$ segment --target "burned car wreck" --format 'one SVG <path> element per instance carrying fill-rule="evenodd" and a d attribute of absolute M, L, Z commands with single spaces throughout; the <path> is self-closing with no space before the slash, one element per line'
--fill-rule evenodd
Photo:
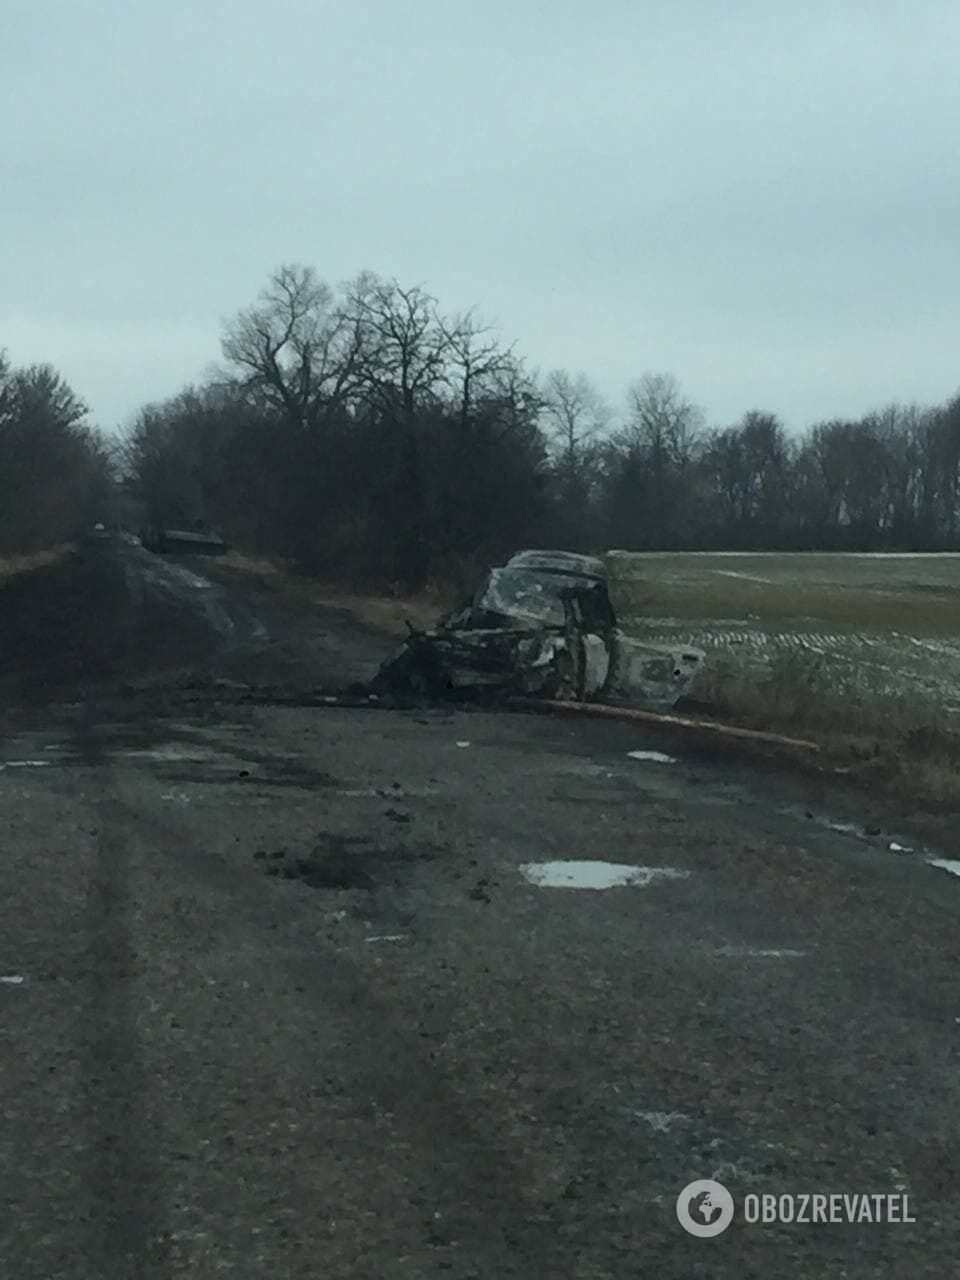
<path fill-rule="evenodd" d="M 435 697 L 491 693 L 534 696 L 560 700 L 595 701 L 650 710 L 668 710 L 680 699 L 703 659 L 703 651 L 687 647 L 652 644 L 628 636 L 620 629 L 609 597 L 606 567 L 598 558 L 568 552 L 525 550 L 514 555 L 505 565 L 491 570 L 474 596 L 430 631 L 413 629 L 401 649 L 382 665 L 374 684 L 376 691 L 408 692 Z"/>

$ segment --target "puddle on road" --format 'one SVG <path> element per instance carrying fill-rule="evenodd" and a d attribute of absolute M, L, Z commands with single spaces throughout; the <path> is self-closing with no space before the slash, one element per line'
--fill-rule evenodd
<path fill-rule="evenodd" d="M 684 879 L 689 877 L 690 871 L 666 867 L 652 867 L 597 861 L 562 860 L 539 863 L 521 864 L 520 870 L 527 880 L 538 887 L 598 890 L 627 886 L 646 887 L 656 879 Z"/>
<path fill-rule="evenodd" d="M 942 859 L 929 859 L 927 864 L 942 869 L 956 876 L 960 876 L 960 860 Z"/>
<path fill-rule="evenodd" d="M 653 750 L 636 750 L 627 753 L 630 758 L 637 760 L 668 764 L 677 763 L 677 759 L 665 753 Z"/>

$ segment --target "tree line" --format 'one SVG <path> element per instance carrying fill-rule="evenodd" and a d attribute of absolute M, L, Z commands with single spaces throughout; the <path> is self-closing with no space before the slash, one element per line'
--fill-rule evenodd
<path fill-rule="evenodd" d="M 713 428 L 671 375 L 647 372 L 632 385 L 621 409 L 611 409 L 585 375 L 558 370 L 541 375 L 470 310 L 446 315 L 426 289 L 364 273 L 334 288 L 308 266 L 284 266 L 275 271 L 253 304 L 223 323 L 221 364 L 201 383 L 139 411 L 116 452 L 122 488 L 139 499 L 146 523 L 165 526 L 206 519 L 238 547 L 285 558 L 305 572 L 334 580 L 414 590 L 431 581 L 456 581 L 522 545 L 559 545 L 574 549 L 933 550 L 960 547 L 960 395 L 940 407 L 893 405 L 855 420 L 827 420 L 793 436 L 774 413 L 754 408 L 730 426 Z M 48 544 L 75 531 L 95 510 L 111 467 L 106 450 L 73 392 L 48 365 L 16 370 L 0 362 L 0 547 Z"/>
<path fill-rule="evenodd" d="M 4 352 L 0 351 L 0 551 L 32 551 L 71 539 L 92 520 L 111 486 L 111 461 L 104 440 L 89 423 L 87 409 L 59 373 L 48 364 L 14 367 Z"/>
<path fill-rule="evenodd" d="M 202 513 L 241 545 L 286 557 L 311 574 L 415 588 L 496 558 L 521 545 L 560 544 L 572 548 L 800 550 L 939 549 L 958 546 L 960 512 L 960 396 L 940 407 L 892 406 L 856 420 L 828 420 L 793 438 L 774 413 L 751 409 L 733 426 L 712 428 L 670 375 L 647 373 L 631 387 L 623 411 L 614 414 L 584 374 L 531 372 L 517 353 L 468 311 L 445 317 L 427 291 L 365 273 L 335 290 L 308 267 L 286 266 L 276 271 L 256 302 L 224 324 L 221 366 L 205 383 L 140 412 L 126 440 L 127 473 L 159 520 L 174 521 Z"/>

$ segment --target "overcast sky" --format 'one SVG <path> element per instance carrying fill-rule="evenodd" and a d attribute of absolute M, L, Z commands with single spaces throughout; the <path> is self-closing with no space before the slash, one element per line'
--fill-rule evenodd
<path fill-rule="evenodd" d="M 17 364 L 46 359 L 62 370 L 105 427 L 123 423 L 143 401 L 172 394 L 218 358 L 220 320 L 252 300 L 276 264 L 300 260 L 335 282 L 366 268 L 429 288 L 447 311 L 475 305 L 535 366 L 585 371 L 614 403 L 644 370 L 672 372 L 717 425 L 753 407 L 777 411 L 792 428 L 829 416 L 856 415 L 891 400 L 941 401 L 960 388 L 960 5 L 954 0 L 474 0 L 0 0 L 0 344 Z"/>

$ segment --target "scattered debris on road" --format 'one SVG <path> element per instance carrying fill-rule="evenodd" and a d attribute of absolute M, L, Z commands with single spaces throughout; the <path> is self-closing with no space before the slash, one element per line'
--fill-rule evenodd
<path fill-rule="evenodd" d="M 475 596 L 430 631 L 413 628 L 403 646 L 382 666 L 374 683 L 375 691 L 408 691 L 435 696 L 452 696 L 465 692 L 498 692 L 552 699 L 596 700 L 615 705 L 653 709 L 673 707 L 689 685 L 704 656 L 700 649 L 647 643 L 626 635 L 619 627 L 608 593 L 606 568 L 598 558 L 561 551 L 521 551 L 504 566 L 491 569 Z"/>

